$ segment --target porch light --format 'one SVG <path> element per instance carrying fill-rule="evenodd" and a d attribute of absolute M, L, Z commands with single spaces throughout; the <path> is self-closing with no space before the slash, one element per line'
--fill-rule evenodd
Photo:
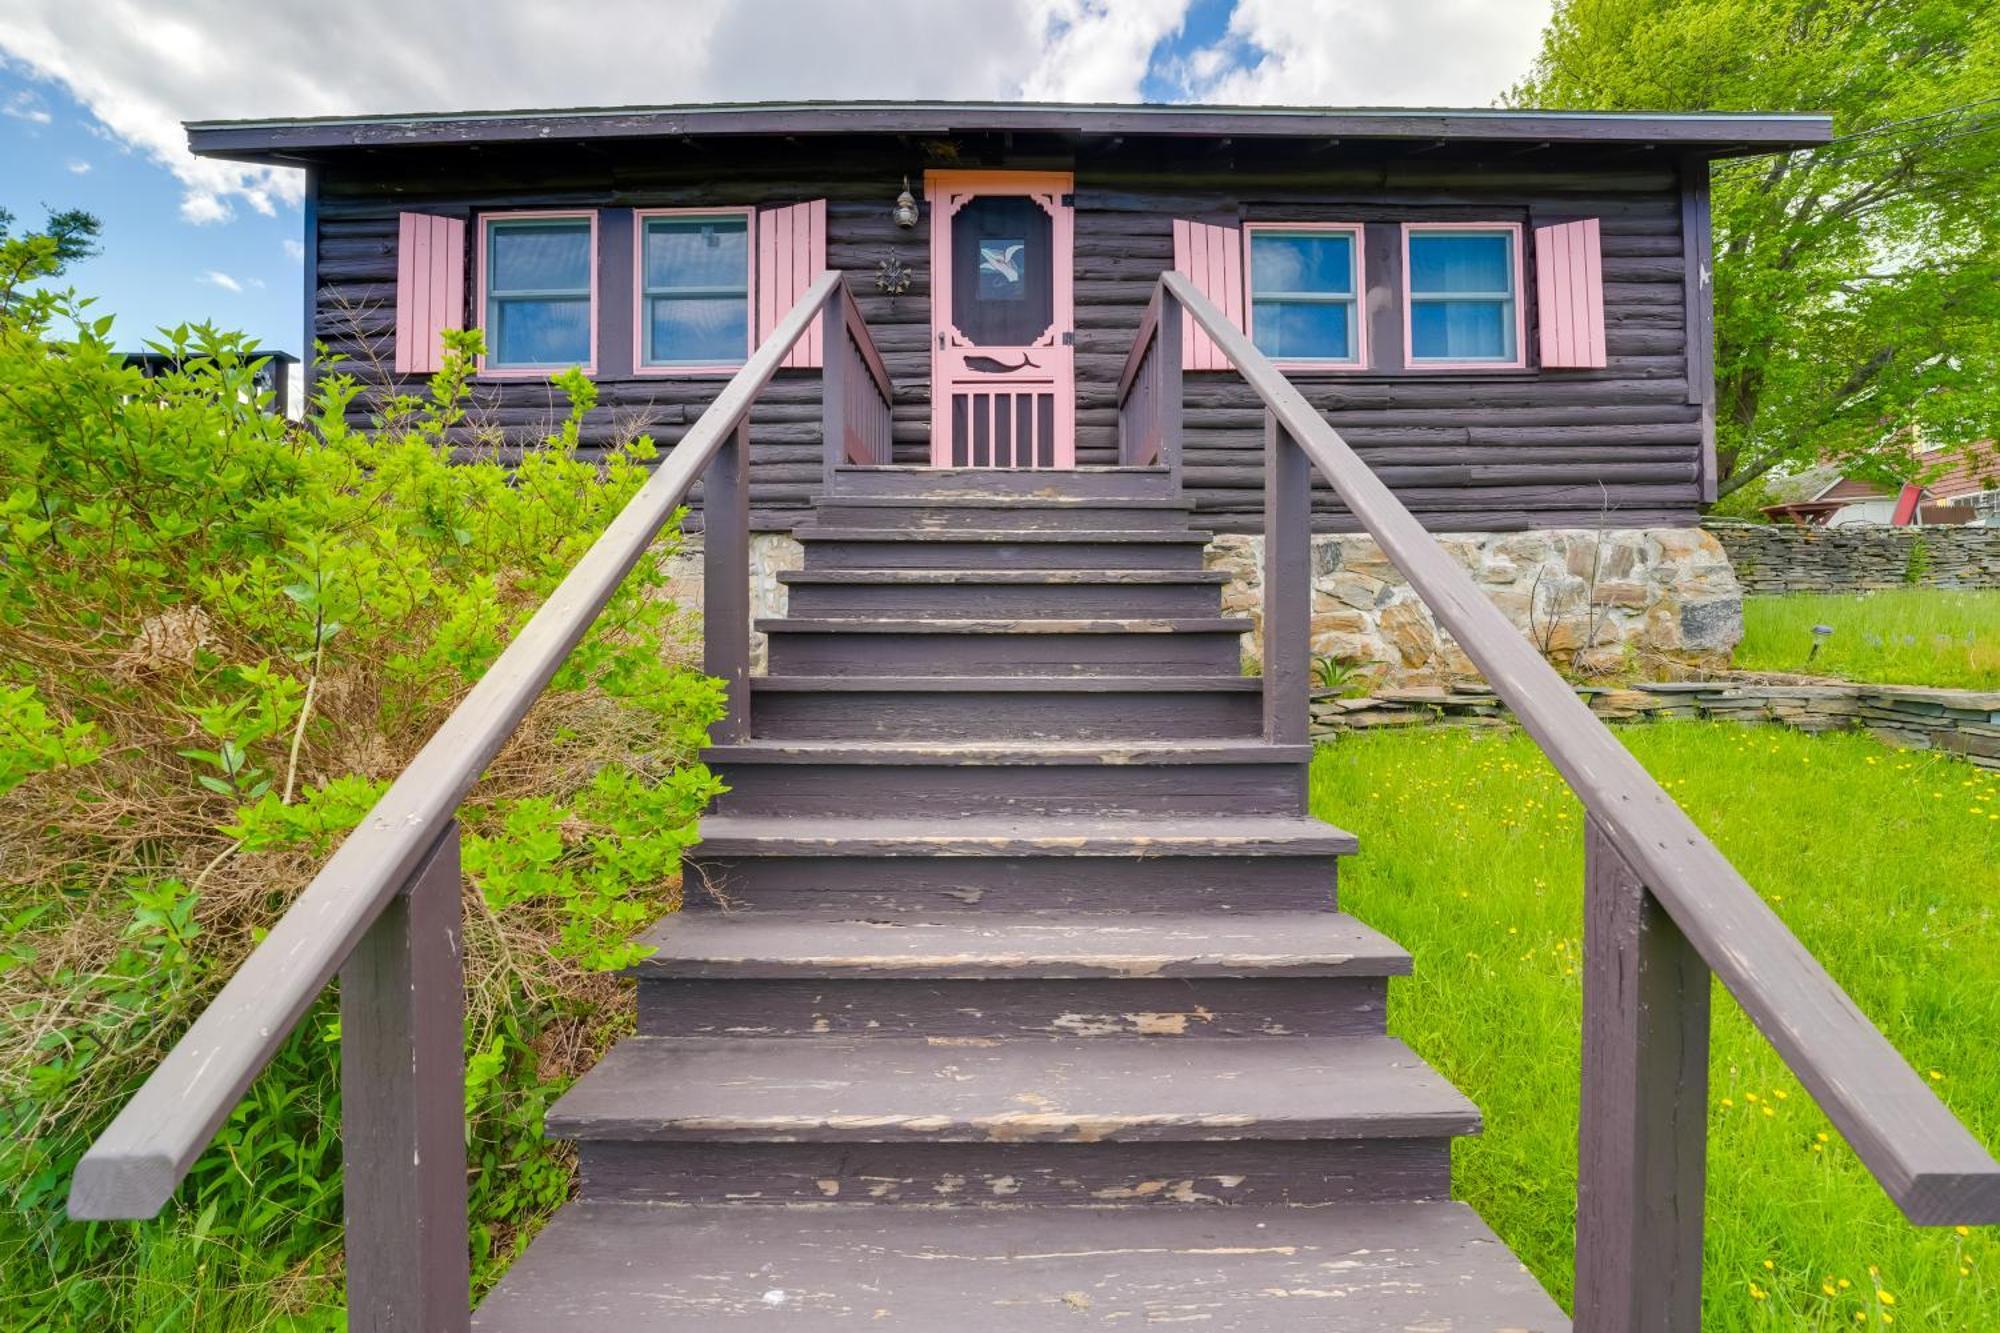
<path fill-rule="evenodd" d="M 917 226 L 919 218 L 918 206 L 909 186 L 908 177 L 904 176 L 903 189 L 896 199 L 892 215 L 897 226 L 903 229 L 913 229 Z"/>

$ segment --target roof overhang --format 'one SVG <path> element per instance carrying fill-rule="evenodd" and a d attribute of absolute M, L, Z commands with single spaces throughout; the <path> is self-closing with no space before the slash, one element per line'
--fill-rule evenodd
<path fill-rule="evenodd" d="M 1829 116 L 1811 114 L 1566 112 L 1481 109 L 1321 108 L 1181 105 L 827 101 L 472 112 L 293 119 L 189 122 L 185 127 L 194 154 L 256 163 L 295 164 L 354 149 L 522 144 L 588 140 L 770 135 L 795 137 L 870 134 L 942 137 L 966 133 L 1035 132 L 1072 136 L 1230 137 L 1279 139 L 1657 146 L 1721 158 L 1823 145 L 1833 134 Z"/>

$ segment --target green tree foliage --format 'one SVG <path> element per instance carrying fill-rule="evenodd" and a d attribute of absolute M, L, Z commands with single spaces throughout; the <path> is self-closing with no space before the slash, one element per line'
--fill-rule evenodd
<path fill-rule="evenodd" d="M 1993 432 L 2000 399 L 2000 10 L 1986 0 L 1559 0 L 1531 75 L 1508 95 L 1514 105 L 1618 110 L 1830 112 L 1838 139 L 1820 150 L 1717 165 L 1714 173 L 1715 271 L 1721 489 L 1726 495 L 1779 468 L 1827 460 L 1885 479 L 1920 476 L 1913 450 L 1923 441 L 1958 449 Z"/>
<path fill-rule="evenodd" d="M 72 297 L 23 286 L 0 318 L 0 1308 L 7 1328 L 337 1327 L 339 1321 L 338 1010 L 323 1000 L 232 1116 L 158 1223 L 72 1224 L 62 1216 L 68 1177 L 81 1151 L 337 843 L 643 481 L 654 446 L 642 437 L 590 462 L 575 447 L 593 387 L 574 371 L 556 378 L 572 409 L 553 437 L 517 464 L 454 460 L 448 430 L 459 417 L 477 334 L 458 334 L 430 398 L 389 402 L 376 430 L 347 425 L 358 384 L 338 372 L 321 379 L 311 430 L 262 411 L 243 339 L 199 326 L 164 336 L 180 370 L 144 380 L 112 348 L 109 325 Z M 697 672 L 690 629 L 667 595 L 673 531 L 633 573 L 462 810 L 466 888 L 468 1111 L 476 1269 L 485 1281 L 568 1191 L 568 1159 L 540 1138 L 541 1111 L 611 1037 L 628 1008 L 607 971 L 631 961 L 626 939 L 673 904 L 681 851 L 717 783 L 693 757 L 720 705 L 720 686 Z M 7 243 L 10 263 L 31 247 L 44 271 L 65 253 L 44 234 Z"/>
<path fill-rule="evenodd" d="M 81 210 L 52 211 L 40 230 L 16 236 L 10 234 L 15 219 L 11 211 L 0 207 L 0 311 L 6 310 L 13 302 L 16 292 L 33 283 L 60 275 L 68 265 L 97 253 L 95 243 L 102 227 L 96 217 Z"/>

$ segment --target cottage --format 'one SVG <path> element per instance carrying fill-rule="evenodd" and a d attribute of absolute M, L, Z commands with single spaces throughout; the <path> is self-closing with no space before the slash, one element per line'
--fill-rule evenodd
<path fill-rule="evenodd" d="M 453 325 L 484 329 L 481 424 L 515 446 L 549 413 L 549 373 L 580 364 L 603 389 L 591 447 L 643 426 L 671 447 L 652 477 L 358 826 L 79 1165 L 69 1203 L 78 1218 L 155 1212 L 320 988 L 341 972 L 346 1270 L 356 1326 L 443 1329 L 468 1326 L 457 805 L 698 478 L 706 664 L 730 695 L 706 756 L 727 784 L 683 864 L 684 906 L 645 934 L 637 1026 L 548 1113 L 549 1132 L 578 1142 L 581 1196 L 561 1209 L 472 1318 L 480 1330 L 737 1327 L 1029 1330 L 1184 1322 L 1239 1330 L 1563 1329 L 1565 1316 L 1450 1188 L 1451 1140 L 1479 1129 L 1477 1108 L 1384 1029 L 1389 978 L 1413 967 L 1402 948 L 1336 908 L 1338 864 L 1358 843 L 1308 811 L 1307 667 L 1324 636 L 1388 633 L 1406 664 L 1463 655 L 1547 750 L 1588 809 L 1577 1319 L 1589 1331 L 1698 1325 L 1710 968 L 1772 1040 L 1912 1220 L 2000 1220 L 2000 1169 L 1542 657 L 1561 631 L 1583 652 L 1618 611 L 1679 645 L 1714 619 L 1661 599 L 1713 556 L 1690 525 L 1712 479 L 1706 163 L 1825 140 L 1819 118 L 847 103 L 195 125 L 196 151 L 309 167 L 308 317 L 376 393 L 422 385 Z M 1550 560 L 1591 592 L 1582 623 L 1520 625 Z M 752 550 L 794 544 L 756 579 L 767 670 L 751 671 Z M 1613 550 L 1565 544 L 1566 524 L 1641 534 Z"/>

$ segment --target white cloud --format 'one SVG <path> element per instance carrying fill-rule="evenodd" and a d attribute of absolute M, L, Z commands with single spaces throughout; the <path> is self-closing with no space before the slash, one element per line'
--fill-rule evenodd
<path fill-rule="evenodd" d="M 66 168 L 71 174 L 80 175 L 88 174 L 92 169 L 92 164 L 86 160 L 73 158 L 66 162 Z"/>
<path fill-rule="evenodd" d="M 1194 53 L 1175 71 L 1190 97 L 1224 103 L 1351 106 L 1476 107 L 1489 105 L 1528 69 L 1551 9 L 1551 0 L 1402 0 L 1391 6 L 1376 0 L 1238 0 L 1225 37 L 1218 44 Z"/>
<path fill-rule="evenodd" d="M 183 183 L 182 215 L 195 223 L 225 220 L 241 207 L 267 213 L 301 198 L 300 173 L 190 157 L 181 120 L 774 99 L 865 98 L 1136 100 L 1154 48 L 1182 25 L 1191 0 L 605 0 L 581 10 L 537 0 L 347 0 L 336 22 L 323 7 L 179 0 L 165 12 L 155 0 L 6 0 L 0 55 L 74 95 L 110 139 L 155 158 Z M 1315 104 L 1486 104 L 1526 69 L 1551 0 L 1239 0 L 1226 39 L 1179 62 L 1172 72 L 1190 99 Z M 26 89 L 0 111 L 46 123 L 42 98 Z"/>
<path fill-rule="evenodd" d="M 294 262 L 303 262 L 305 251 L 303 244 L 298 240 L 287 237 L 281 241 L 283 252 L 288 259 Z"/>
<path fill-rule="evenodd" d="M 211 269 L 203 272 L 200 277 L 201 281 L 230 292 L 239 294 L 244 291 L 244 284 L 233 276 L 220 271 Z"/>
<path fill-rule="evenodd" d="M 38 96 L 31 90 L 24 89 L 17 92 L 3 104 L 0 104 L 0 115 L 33 123 L 45 125 L 51 123 L 53 115 L 42 105 Z"/>

